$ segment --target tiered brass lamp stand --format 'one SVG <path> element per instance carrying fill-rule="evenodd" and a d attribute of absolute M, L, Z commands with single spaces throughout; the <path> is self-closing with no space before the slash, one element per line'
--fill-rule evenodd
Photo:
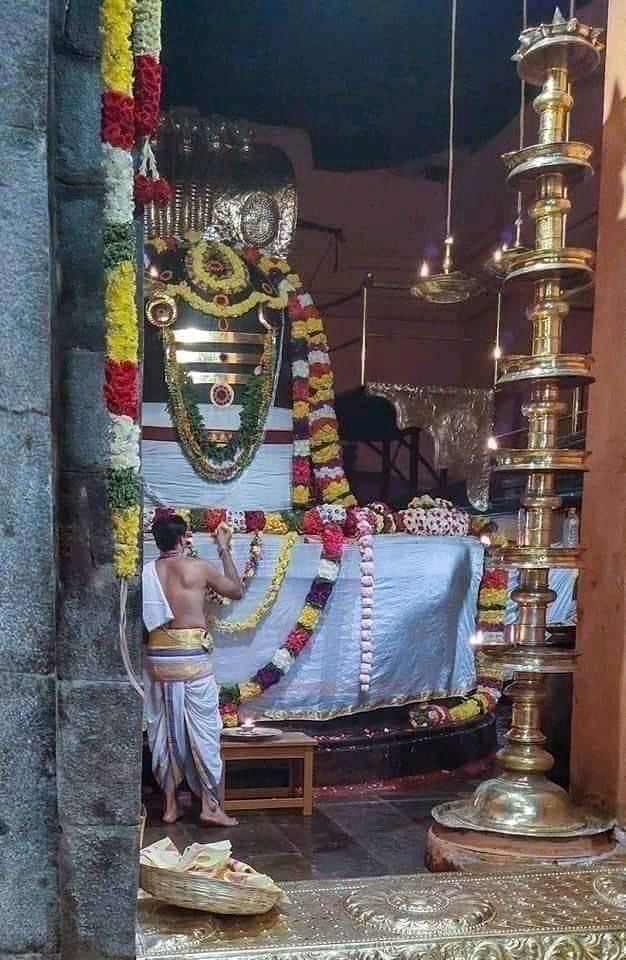
<path fill-rule="evenodd" d="M 590 381 L 591 357 L 562 353 L 562 325 L 568 314 L 567 293 L 593 282 L 593 252 L 566 245 L 566 220 L 571 207 L 569 188 L 591 173 L 591 146 L 568 140 L 568 116 L 573 106 L 571 83 L 591 73 L 601 61 L 600 32 L 571 19 L 565 20 L 557 9 L 552 23 L 524 30 L 516 56 L 519 74 L 528 83 L 542 88 L 533 105 L 539 117 L 539 142 L 503 156 L 509 183 L 515 190 L 535 189 L 529 212 L 535 224 L 535 245 L 533 250 L 512 251 L 505 261 L 505 282 L 527 282 L 535 292 L 528 314 L 533 330 L 530 356 L 507 356 L 501 361 L 499 384 L 523 383 L 529 385 L 529 400 L 522 409 L 529 423 L 527 449 L 500 449 L 494 453 L 495 470 L 529 474 L 523 499 L 525 521 L 520 526 L 517 545 L 493 552 L 495 564 L 520 570 L 520 583 L 513 595 L 519 609 L 510 644 L 488 647 L 487 652 L 502 668 L 515 674 L 507 693 L 513 702 L 513 718 L 506 745 L 499 754 L 500 775 L 481 784 L 470 800 L 441 805 L 433 810 L 433 818 L 443 827 L 527 838 L 580 838 L 607 832 L 610 824 L 572 805 L 567 792 L 546 778 L 554 759 L 544 748 L 541 717 L 547 675 L 573 672 L 577 654 L 552 647 L 546 640 L 546 612 L 555 595 L 548 585 L 549 569 L 580 567 L 581 550 L 551 546 L 554 511 L 562 504 L 555 485 L 559 473 L 585 470 L 586 451 L 560 448 L 558 441 L 558 421 L 568 408 L 561 398 L 561 385 L 573 386 Z"/>

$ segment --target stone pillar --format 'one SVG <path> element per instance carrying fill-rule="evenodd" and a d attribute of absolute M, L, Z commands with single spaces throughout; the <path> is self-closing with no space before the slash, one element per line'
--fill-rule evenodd
<path fill-rule="evenodd" d="M 134 957 L 140 801 L 141 736 L 141 700 L 128 684 L 118 649 L 118 585 L 112 569 L 111 521 L 107 507 L 108 417 L 103 400 L 104 334 L 102 235 L 103 186 L 101 165 L 98 0 L 66 0 L 58 5 L 54 37 L 55 138 L 54 161 L 55 224 L 57 240 L 58 298 L 54 341 L 59 382 L 56 408 L 59 449 L 59 566 L 60 582 L 57 654 L 58 687 L 58 789 L 61 832 L 59 864 L 61 895 L 61 957 L 79 960 Z M 131 591 L 130 646 L 137 652 L 140 638 L 136 587 Z"/>
<path fill-rule="evenodd" d="M 626 131 L 626 7 L 623 0 L 609 0 L 605 78 L 596 284 L 592 347 L 596 382 L 590 389 L 590 402 L 587 426 L 587 448 L 591 451 L 590 468 L 584 484 L 582 540 L 586 549 L 585 568 L 580 581 L 578 643 L 582 656 L 575 676 L 571 766 L 571 781 L 574 797 L 613 814 L 626 826 L 626 627 L 625 618 L 626 526 L 626 325 L 626 168 L 625 157 Z"/>
<path fill-rule="evenodd" d="M 58 929 L 55 692 L 55 554 L 50 370 L 51 264 L 47 150 L 48 112 L 49 4 L 43 0 L 0 0 L 0 262 L 0 287 L 2 291 L 2 349 L 0 353 L 0 567 L 2 571 L 0 593 L 0 953 L 3 958 L 54 956 L 58 949 Z"/>

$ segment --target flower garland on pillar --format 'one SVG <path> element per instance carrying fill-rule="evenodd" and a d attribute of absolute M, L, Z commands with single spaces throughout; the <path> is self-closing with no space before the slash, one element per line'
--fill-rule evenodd
<path fill-rule="evenodd" d="M 133 62 L 131 38 L 135 0 L 103 0 L 100 10 L 100 23 L 102 38 L 101 76 L 103 85 L 101 130 L 104 179 L 104 241 L 106 350 L 104 396 L 110 419 L 110 464 L 107 477 L 108 497 L 112 515 L 114 567 L 117 575 L 123 578 L 132 577 L 138 570 L 141 514 L 139 402 L 138 391 L 139 375 L 138 360 L 139 336 L 136 303 L 136 253 L 134 224 L 132 151 L 135 141 L 135 111 L 133 97 Z"/>
<path fill-rule="evenodd" d="M 159 176 L 155 159 L 150 142 L 157 132 L 159 121 L 162 75 L 162 68 L 160 64 L 162 4 L 161 0 L 135 0 L 135 13 L 133 29 L 135 123 L 136 141 L 141 141 L 139 170 L 134 177 L 134 193 L 136 205 L 140 208 L 151 202 L 159 206 L 166 206 L 172 196 L 169 184 Z"/>

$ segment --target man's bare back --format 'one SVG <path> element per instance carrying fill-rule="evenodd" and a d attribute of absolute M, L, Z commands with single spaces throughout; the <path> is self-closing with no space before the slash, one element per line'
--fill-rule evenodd
<path fill-rule="evenodd" d="M 169 626 L 174 629 L 206 628 L 204 609 L 206 593 L 209 588 L 217 593 L 230 599 L 239 599 L 242 595 L 242 586 L 237 574 L 236 579 L 221 573 L 212 563 L 199 559 L 178 556 L 174 557 L 162 557 L 156 561 L 156 570 L 167 600 L 175 615 Z M 224 559 L 225 568 L 228 562 L 225 554 Z"/>

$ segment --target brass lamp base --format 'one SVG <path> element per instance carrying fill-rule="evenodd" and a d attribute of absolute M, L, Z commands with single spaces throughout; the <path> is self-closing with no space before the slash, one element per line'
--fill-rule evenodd
<path fill-rule="evenodd" d="M 480 292 L 481 288 L 477 280 L 459 271 L 445 272 L 427 277 L 420 277 L 411 290 L 411 294 L 416 297 L 437 304 L 453 304 L 463 302 Z"/>
<path fill-rule="evenodd" d="M 500 359 L 500 373 L 498 384 L 521 382 L 531 380 L 560 379 L 576 384 L 590 383 L 594 379 L 591 373 L 592 357 L 588 355 L 578 354 L 549 354 L 544 356 L 510 355 Z"/>
<path fill-rule="evenodd" d="M 497 777 L 481 784 L 470 799 L 442 804 L 433 809 L 432 816 L 437 823 L 450 828 L 529 837 L 561 837 L 566 838 L 595 835 L 612 829 L 613 822 L 577 808 L 572 805 L 567 792 L 541 775 L 516 774 L 507 771 Z"/>
<path fill-rule="evenodd" d="M 566 176 L 570 185 L 574 182 L 587 179 L 594 174 L 590 161 L 593 151 L 592 146 L 582 142 L 566 141 L 554 143 L 533 144 L 519 150 L 504 154 L 502 158 L 507 171 L 507 183 L 516 189 L 520 189 L 522 184 L 536 182 L 537 175 L 554 174 L 562 174 Z"/>

